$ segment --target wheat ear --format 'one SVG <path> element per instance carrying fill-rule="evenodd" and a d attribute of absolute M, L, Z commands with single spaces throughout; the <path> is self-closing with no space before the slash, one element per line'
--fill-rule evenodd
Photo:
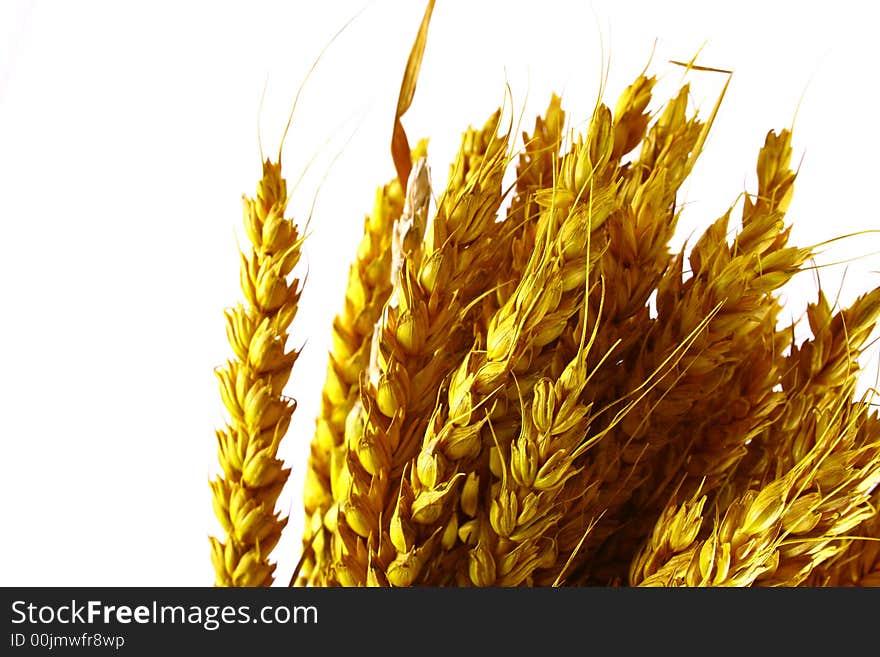
<path fill-rule="evenodd" d="M 403 211 L 403 190 L 396 178 L 377 190 L 373 211 L 365 218 L 363 236 L 357 250 L 355 261 L 350 267 L 342 311 L 334 319 L 332 326 L 332 349 L 329 355 L 327 374 L 322 394 L 321 407 L 311 445 L 303 494 L 303 500 L 306 517 L 303 540 L 304 561 L 299 582 L 317 584 L 330 561 L 329 538 L 323 519 L 334 502 L 341 501 L 333 496 L 334 487 L 339 495 L 342 486 L 333 486 L 334 473 L 340 473 L 339 461 L 344 458 L 344 435 L 346 418 L 358 399 L 360 374 L 368 368 L 373 331 L 391 292 L 392 242 L 393 227 Z M 427 141 L 421 140 L 411 154 L 414 162 L 426 156 Z"/>
<path fill-rule="evenodd" d="M 345 464 L 349 474 L 348 499 L 342 504 L 343 520 L 356 538 L 338 543 L 336 576 L 351 582 L 364 582 L 368 572 L 363 558 L 353 562 L 354 555 L 370 554 L 372 577 L 386 580 L 381 571 L 392 560 L 392 552 L 378 553 L 379 543 L 393 551 L 394 543 L 379 519 L 398 496 L 398 489 L 387 485 L 393 474 L 395 478 L 414 453 L 415 439 L 424 422 L 425 410 L 431 408 L 433 391 L 449 370 L 466 325 L 464 299 L 470 298 L 468 290 L 491 284 L 482 265 L 493 251 L 486 248 L 486 231 L 492 227 L 501 199 L 501 179 L 506 163 L 506 138 L 497 136 L 500 112 L 494 113 L 481 130 L 468 129 L 435 216 L 427 219 L 430 185 L 418 164 L 413 170 L 407 194 L 411 212 L 404 211 L 398 231 L 398 267 L 392 267 L 392 293 L 373 334 L 372 355 L 362 387 L 361 399 L 351 415 L 346 440 L 350 452 Z M 365 549 L 363 541 L 372 537 L 371 549 Z"/>
<path fill-rule="evenodd" d="M 266 160 L 255 199 L 244 197 L 244 227 L 252 248 L 241 253 L 240 283 L 246 302 L 226 311 L 228 338 L 235 356 L 217 370 L 222 400 L 230 418 L 228 424 L 217 432 L 219 459 L 223 474 L 211 482 L 215 512 L 225 532 L 223 540 L 211 537 L 212 558 L 218 586 L 267 586 L 272 583 L 275 566 L 268 558 L 288 520 L 274 511 L 277 498 L 290 473 L 277 456 L 278 445 L 289 425 L 296 402 L 282 394 L 299 352 L 286 349 L 288 328 L 297 311 L 301 290 L 299 280 L 287 280 L 300 258 L 302 241 L 294 222 L 284 217 L 288 200 L 286 182 L 282 176 L 280 164 Z"/>

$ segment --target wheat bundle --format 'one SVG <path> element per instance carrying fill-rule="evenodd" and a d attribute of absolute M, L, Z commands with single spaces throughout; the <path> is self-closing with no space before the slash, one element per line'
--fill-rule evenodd
<path fill-rule="evenodd" d="M 433 4 L 429 3 L 407 66 L 395 117 L 392 150 L 397 178 L 379 189 L 349 275 L 341 310 L 332 325 L 333 340 L 303 493 L 305 527 L 300 562 L 292 583 L 314 586 L 499 586 L 544 585 L 724 586 L 873 585 L 878 584 L 880 421 L 868 395 L 856 398 L 860 361 L 880 316 L 880 288 L 867 292 L 846 308 L 835 308 L 823 294 L 805 310 L 812 336 L 798 343 L 792 325 L 781 324 L 781 290 L 810 263 L 817 246 L 792 244 L 786 214 L 795 185 L 790 130 L 769 131 L 757 158 L 757 188 L 706 228 L 688 251 L 669 249 L 682 210 L 677 197 L 705 144 L 725 91 L 706 118 L 691 110 L 687 83 L 658 110 L 652 109 L 656 79 L 640 73 L 611 109 L 599 98 L 583 133 L 567 132 L 561 98 L 554 96 L 518 150 L 501 110 L 465 132 L 445 187 L 438 191 L 427 167 L 424 140 L 411 149 L 400 119 L 411 104 Z M 218 585 L 270 585 L 274 567 L 267 559 L 285 524 L 273 507 L 288 474 L 276 454 L 295 405 L 282 394 L 297 354 L 284 346 L 302 289 L 291 277 L 303 243 L 294 221 L 283 218 L 288 198 L 279 165 L 267 161 L 256 199 L 245 201 L 245 229 L 253 247 L 242 255 L 241 280 L 246 303 L 227 312 L 233 359 L 217 372 L 230 421 L 218 434 L 222 475 L 211 484 L 225 539 L 211 539 Z M 501 181 L 512 166 L 517 180 L 506 190 Z"/>

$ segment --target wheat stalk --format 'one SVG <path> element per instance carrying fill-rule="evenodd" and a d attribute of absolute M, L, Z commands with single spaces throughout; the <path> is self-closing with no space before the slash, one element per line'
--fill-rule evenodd
<path fill-rule="evenodd" d="M 306 556 L 301 569 L 301 581 L 318 584 L 330 560 L 328 528 L 324 525 L 324 518 L 334 502 L 341 502 L 344 485 L 333 486 L 333 473 L 341 470 L 340 462 L 345 456 L 344 439 L 346 418 L 359 399 L 360 374 L 369 366 L 373 330 L 391 293 L 392 245 L 393 227 L 403 212 L 403 190 L 396 178 L 377 190 L 373 211 L 365 219 L 363 236 L 357 250 L 356 258 L 349 271 L 342 312 L 335 317 L 332 326 L 333 346 L 329 356 L 327 375 L 321 398 L 321 407 L 309 454 L 303 497 L 307 521 L 304 528 L 303 549 Z M 414 149 L 411 157 L 414 162 L 425 157 L 427 142 L 423 139 Z"/>
<path fill-rule="evenodd" d="M 485 310 L 489 316 L 509 298 L 524 270 L 534 248 L 537 222 L 541 210 L 535 199 L 535 192 L 543 188 L 550 188 L 557 173 L 565 123 L 565 113 L 561 107 L 561 98 L 553 94 L 543 116 L 537 116 L 532 134 L 522 132 L 523 146 L 518 155 L 515 183 L 512 200 L 507 212 L 504 224 L 504 233 L 498 256 L 500 270 L 506 273 L 508 280 L 501 281 L 496 292 L 494 303 Z"/>
<path fill-rule="evenodd" d="M 414 456 L 415 438 L 423 428 L 425 410 L 431 407 L 434 391 L 451 366 L 465 323 L 466 310 L 462 299 L 469 297 L 467 291 L 490 285 L 494 278 L 485 275 L 485 263 L 493 251 L 486 248 L 485 231 L 490 230 L 501 199 L 501 179 L 506 163 L 506 137 L 497 137 L 499 112 L 493 114 L 481 130 L 468 129 L 435 216 L 425 222 L 429 188 L 416 167 L 408 192 L 416 219 L 402 218 L 402 222 L 415 228 L 415 240 L 409 228 L 402 230 L 398 250 L 405 265 L 393 270 L 394 288 L 372 338 L 373 355 L 361 395 L 347 440 L 351 456 L 347 461 L 351 476 L 349 500 L 344 505 L 345 521 L 362 540 L 373 536 L 373 547 L 363 551 L 358 540 L 353 541 L 358 554 L 369 554 L 375 569 L 372 577 L 390 577 L 378 573 L 392 561 L 392 553 L 378 554 L 379 544 L 395 549 L 388 528 L 380 526 L 379 518 L 400 494 L 386 482 L 400 473 L 405 463 Z M 369 570 L 363 560 L 352 562 L 351 552 L 342 547 L 336 568 L 352 581 L 365 582 Z"/>
<path fill-rule="evenodd" d="M 286 351 L 287 330 L 297 311 L 301 290 L 298 280 L 288 281 L 288 277 L 300 258 L 302 241 L 295 224 L 284 216 L 288 200 L 286 182 L 282 176 L 280 164 L 265 160 L 255 199 L 244 197 L 244 227 L 252 248 L 241 252 L 240 283 L 246 302 L 226 311 L 227 333 L 235 357 L 217 370 L 222 400 L 231 420 L 217 432 L 219 460 L 223 473 L 211 483 L 215 513 L 225 532 L 223 540 L 211 537 L 212 557 L 218 586 L 267 586 L 272 583 L 275 565 L 269 562 L 269 555 L 279 539 L 287 520 L 274 511 L 277 498 L 290 473 L 277 457 L 278 445 L 289 425 L 296 403 L 282 394 L 298 355 L 296 350 Z"/>
<path fill-rule="evenodd" d="M 558 522 L 564 515 L 568 506 L 562 498 L 566 483 L 580 473 L 579 458 L 591 447 L 603 438 L 603 432 L 591 431 L 591 406 L 581 402 L 592 373 L 587 371 L 587 358 L 596 334 L 597 322 L 589 342 L 582 341 L 574 358 L 556 379 L 540 378 L 533 387 L 530 399 L 521 401 L 521 430 L 505 451 L 500 444 L 491 448 L 498 464 L 492 470 L 494 474 L 500 470 L 500 476 L 493 476 L 488 490 L 489 498 L 483 505 L 482 532 L 475 528 L 477 542 L 471 551 L 470 577 L 475 585 L 515 586 L 533 582 L 534 572 L 556 567 L 558 556 Z"/>

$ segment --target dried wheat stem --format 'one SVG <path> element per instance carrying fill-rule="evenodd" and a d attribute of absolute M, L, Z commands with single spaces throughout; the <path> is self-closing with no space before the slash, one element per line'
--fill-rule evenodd
<path fill-rule="evenodd" d="M 795 175 L 791 168 L 791 133 L 783 131 L 778 135 L 770 132 L 759 154 L 757 167 L 758 191 L 756 197 L 746 196 L 742 216 L 742 229 L 731 246 L 732 263 L 752 263 L 753 280 L 746 295 L 737 305 L 730 304 L 731 311 L 744 313 L 737 332 L 731 332 L 730 349 L 739 356 L 729 365 L 730 377 L 715 399 L 706 399 L 704 415 L 698 422 L 688 422 L 695 436 L 691 449 L 673 442 L 671 458 L 681 463 L 687 454 L 686 470 L 691 477 L 690 490 L 700 482 L 707 489 L 714 489 L 746 453 L 746 447 L 768 423 L 784 396 L 774 389 L 780 381 L 781 356 L 784 342 L 776 326 L 781 305 L 773 293 L 799 269 L 810 249 L 796 249 L 787 246 L 790 229 L 785 227 L 783 221 L 793 190 Z M 726 303 L 718 321 L 731 320 Z M 724 278 L 725 270 L 706 273 Z"/>
<path fill-rule="evenodd" d="M 876 514 L 876 508 L 870 503 L 870 496 L 880 483 L 880 427 L 876 413 L 869 415 L 869 406 L 864 403 L 853 403 L 846 424 L 838 430 L 840 445 L 822 463 L 818 464 L 813 486 L 799 496 L 799 505 L 794 505 L 789 509 L 785 534 L 779 548 L 779 562 L 774 572 L 759 580 L 758 584 L 765 586 L 795 586 L 803 582 L 815 568 L 844 549 L 846 544 L 839 539 L 850 535 L 862 523 Z M 832 421 L 825 425 L 826 417 L 816 416 L 816 437 L 835 429 Z"/>
<path fill-rule="evenodd" d="M 759 436 L 750 447 L 750 458 L 745 461 L 737 474 L 753 481 L 777 476 L 791 467 L 811 448 L 811 444 L 797 442 L 799 423 L 828 395 L 838 394 L 842 388 L 853 385 L 859 371 L 859 358 L 880 317 L 880 287 L 857 298 L 851 305 L 832 315 L 832 310 L 824 293 L 820 291 L 817 302 L 809 305 L 806 312 L 813 337 L 799 346 L 793 343 L 784 364 L 781 384 L 787 399 L 777 422 L 780 426 L 772 434 Z"/>
<path fill-rule="evenodd" d="M 722 432 L 715 432 L 719 413 L 730 410 L 729 385 L 741 369 L 777 351 L 773 333 L 779 306 L 772 293 L 790 279 L 810 255 L 811 250 L 786 247 L 789 230 L 783 224 L 783 216 L 793 188 L 794 173 L 788 169 L 791 155 L 790 134 L 783 130 L 778 136 L 770 132 L 758 158 L 758 195 L 754 201 L 747 195 L 742 216 L 742 230 L 730 246 L 726 240 L 729 212 L 713 224 L 697 242 L 690 254 L 691 277 L 682 284 L 680 271 L 671 271 L 670 278 L 661 282 L 658 295 L 657 337 L 652 340 L 651 350 L 660 356 L 691 330 L 700 310 L 722 302 L 721 309 L 682 366 L 682 377 L 668 380 L 676 382 L 652 412 L 649 431 L 659 428 L 674 438 L 683 420 L 688 426 L 685 434 L 704 429 L 688 420 L 692 416 L 713 429 L 709 436 L 699 436 L 692 448 L 705 461 L 717 458 L 719 463 L 694 470 L 695 481 L 724 470 L 733 452 L 741 456 L 745 451 L 743 443 L 753 436 L 732 431 L 733 442 L 724 441 Z M 759 394 L 760 407 L 749 405 L 755 416 L 764 417 L 774 408 L 776 401 Z M 772 370 L 764 375 L 765 381 L 775 383 L 777 376 Z"/>
<path fill-rule="evenodd" d="M 795 466 L 815 446 L 816 434 L 802 431 L 802 424 L 816 421 L 813 416 L 829 398 L 850 395 L 857 382 L 860 355 L 880 316 L 880 288 L 859 297 L 849 306 L 832 315 L 830 305 L 821 290 L 817 302 L 808 306 L 807 315 L 814 337 L 799 346 L 793 343 L 783 371 L 782 386 L 787 399 L 771 429 L 758 437 L 750 447 L 751 453 L 737 471 L 733 486 L 742 486 L 749 481 L 764 481 L 780 476 Z M 845 549 L 846 544 L 840 541 L 828 542 L 827 537 L 843 534 L 848 523 L 855 522 L 856 513 L 843 513 L 840 500 L 836 500 L 832 526 L 818 522 L 811 532 L 817 539 L 808 545 L 800 545 L 781 551 L 782 560 L 776 576 L 767 581 L 793 584 L 803 580 L 815 566 Z M 869 446 L 880 439 L 880 423 L 862 407 L 856 422 L 855 444 Z M 868 447 L 862 455 L 862 461 L 846 463 L 846 467 L 871 467 L 870 459 L 865 461 L 865 455 L 876 454 Z M 858 513 L 871 515 L 864 507 L 859 507 Z"/>
<path fill-rule="evenodd" d="M 655 124 L 643 149 L 644 163 L 634 168 L 629 163 L 619 167 L 615 176 L 623 182 L 617 192 L 622 204 L 605 221 L 605 246 L 596 269 L 603 273 L 610 294 L 601 294 L 600 304 L 610 296 L 612 300 L 609 312 L 601 312 L 601 329 L 594 333 L 591 342 L 598 341 L 602 346 L 594 346 L 583 355 L 591 357 L 591 388 L 608 388 L 607 376 L 601 381 L 605 371 L 600 365 L 612 352 L 619 358 L 620 336 L 630 336 L 630 332 L 617 330 L 621 323 L 638 313 L 647 321 L 647 298 L 652 287 L 651 276 L 659 277 L 669 257 L 665 244 L 675 227 L 673 204 L 675 187 L 683 180 L 692 165 L 691 153 L 705 128 L 694 120 L 686 121 L 684 110 L 687 96 L 686 88 Z M 646 110 L 654 80 L 641 76 L 625 92 L 618 103 L 612 128 L 614 142 L 612 162 L 627 153 L 644 137 L 648 122 Z M 494 541 L 490 530 L 488 543 L 497 544 L 495 551 L 505 565 L 497 573 L 504 585 L 531 580 L 531 569 L 522 566 L 524 556 L 541 552 L 540 567 L 549 572 L 557 569 L 546 548 L 537 548 L 541 541 L 553 545 L 555 556 L 559 537 L 546 528 L 531 532 L 531 544 L 514 545 L 503 535 L 499 541 Z M 542 506 L 553 510 L 552 525 L 571 507 L 573 497 L 582 505 L 593 491 L 575 461 L 584 451 L 567 448 L 567 458 L 553 465 L 565 474 L 558 487 L 541 495 Z M 561 336 L 553 354 L 567 359 L 574 352 L 566 350 Z M 645 271 L 646 287 L 631 275 L 639 268 Z M 581 432 L 582 444 L 591 444 L 605 434 L 598 430 L 588 441 Z M 599 306 L 593 306 L 579 321 L 600 315 Z M 597 396 L 596 392 L 585 395 L 582 387 L 576 395 L 592 402 Z M 575 363 L 579 358 L 583 345 L 574 340 Z M 522 458 L 511 446 L 511 459 Z M 572 496 L 570 489 L 583 485 L 578 494 Z M 523 432 L 530 423 L 525 415 L 522 421 Z M 582 332 L 583 328 L 576 324 L 571 331 Z M 574 482 L 568 491 L 564 494 L 568 481 Z M 654 176 L 652 166 L 663 172 Z"/>
<path fill-rule="evenodd" d="M 626 91 L 618 102 L 615 118 L 615 152 L 627 153 L 642 140 L 642 147 L 638 157 L 620 168 L 619 208 L 607 220 L 607 246 L 597 266 L 606 282 L 605 293 L 600 300 L 595 294 L 587 298 L 588 315 L 595 316 L 600 303 L 604 305 L 602 324 L 591 352 L 590 368 L 595 368 L 599 359 L 607 359 L 605 365 L 596 371 L 588 395 L 597 406 L 618 405 L 627 392 L 619 381 L 630 372 L 630 361 L 638 357 L 633 352 L 650 328 L 647 299 L 671 260 L 667 244 L 676 224 L 675 196 L 678 188 L 689 173 L 709 125 L 687 116 L 688 87 L 684 87 L 647 131 L 649 120 L 645 110 L 650 98 L 654 80 L 640 76 Z M 583 513 L 587 498 L 570 495 L 570 520 L 563 534 L 560 554 L 564 562 L 595 519 L 594 514 Z M 574 325 L 567 335 L 577 335 L 581 329 Z M 570 350 L 576 348 L 577 342 L 569 337 Z M 589 487 L 590 481 L 584 480 L 578 484 Z M 604 422 L 612 422 L 612 414 Z"/>

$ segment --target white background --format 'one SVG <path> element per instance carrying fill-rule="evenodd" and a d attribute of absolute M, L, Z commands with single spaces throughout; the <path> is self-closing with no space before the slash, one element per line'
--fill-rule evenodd
<path fill-rule="evenodd" d="M 346 273 L 376 188 L 394 175 L 388 147 L 401 73 L 423 10 L 423 3 L 385 0 L 370 2 L 64 2 L 5 0 L 0 5 L 0 434 L 2 440 L 0 585 L 210 585 L 213 581 L 207 536 L 215 531 L 208 481 L 217 468 L 214 431 L 225 420 L 212 370 L 228 356 L 222 311 L 239 300 L 236 239 L 242 240 L 240 194 L 252 194 L 259 176 L 258 122 L 265 154 L 276 154 L 288 111 L 312 61 L 348 19 L 358 16 L 329 48 L 305 87 L 282 153 L 291 186 L 314 156 L 314 163 L 293 196 L 290 212 L 302 222 L 316 202 L 303 268 L 309 274 L 291 344 L 305 345 L 288 390 L 300 403 L 281 453 L 295 471 L 278 505 L 292 520 L 275 554 L 278 579 L 286 582 L 299 555 L 301 478 L 324 376 L 331 318 L 340 307 Z M 697 63 L 736 71 L 700 164 L 685 189 L 688 207 L 676 242 L 709 223 L 754 182 L 754 159 L 768 129 L 795 125 L 795 153 L 803 161 L 790 214 L 797 245 L 879 227 L 877 204 L 876 16 L 867 2 L 614 2 L 610 0 L 503 2 L 438 0 L 415 100 L 404 122 L 412 141 L 427 134 L 435 187 L 441 189 L 463 128 L 482 121 L 503 101 L 506 81 L 528 130 L 555 90 L 576 124 L 587 118 L 598 90 L 603 59 L 610 61 L 606 99 L 611 103 L 652 58 L 649 71 L 662 77 L 660 95 L 673 92 L 682 75 L 667 59 L 689 59 L 703 46 Z M 880 238 L 867 234 L 829 245 L 820 257 L 822 286 L 835 296 L 845 267 L 830 264 L 854 257 L 842 286 L 842 301 L 878 284 Z M 724 79 L 715 73 L 693 73 L 694 103 L 707 112 Z M 800 274 L 786 294 L 794 318 L 815 295 L 816 276 Z"/>

